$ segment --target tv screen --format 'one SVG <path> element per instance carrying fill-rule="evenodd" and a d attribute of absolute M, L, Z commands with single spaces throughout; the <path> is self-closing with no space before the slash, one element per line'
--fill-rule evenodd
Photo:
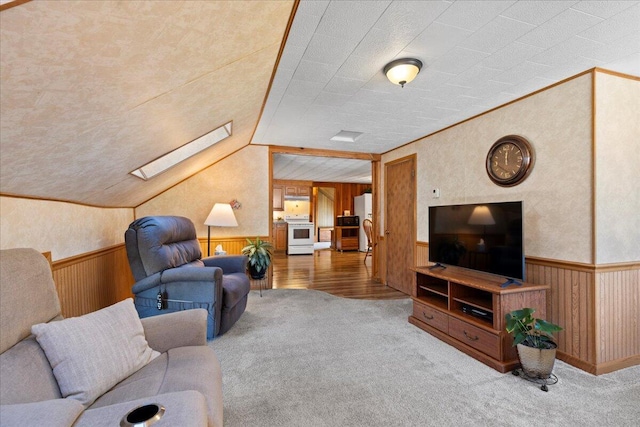
<path fill-rule="evenodd" d="M 525 280 L 523 237 L 523 206 L 521 201 L 513 202 L 486 203 L 429 207 L 429 262 L 466 268 L 490 273 L 512 279 Z"/>

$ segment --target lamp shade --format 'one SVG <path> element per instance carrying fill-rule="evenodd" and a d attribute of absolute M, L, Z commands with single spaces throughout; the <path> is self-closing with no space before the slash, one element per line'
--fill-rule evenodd
<path fill-rule="evenodd" d="M 208 226 L 229 227 L 234 227 L 238 226 L 235 216 L 232 209 L 231 205 L 227 203 L 215 203 L 204 224 Z"/>
<path fill-rule="evenodd" d="M 484 206 L 476 206 L 473 211 L 470 217 L 469 216 L 468 224 L 473 225 L 494 225 L 495 221 L 488 207 L 483 205 Z"/>
<path fill-rule="evenodd" d="M 423 65 L 421 61 L 413 58 L 407 58 L 403 59 L 400 59 L 393 61 L 385 66 L 384 72 L 388 79 L 393 83 L 404 87 L 405 84 L 411 82 L 417 76 Z"/>

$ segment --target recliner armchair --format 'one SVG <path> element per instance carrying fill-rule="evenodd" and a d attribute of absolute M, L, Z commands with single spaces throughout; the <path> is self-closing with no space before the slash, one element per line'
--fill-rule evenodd
<path fill-rule="evenodd" d="M 226 332 L 240 317 L 245 310 L 250 289 L 250 282 L 245 272 L 248 259 L 245 255 L 211 257 L 202 259 L 201 251 L 193 222 L 187 218 L 176 216 L 149 216 L 138 219 L 131 223 L 125 234 L 125 244 L 130 267 L 136 282 L 131 290 L 135 296 L 135 306 L 141 318 L 192 308 L 203 308 L 208 311 L 207 338 L 211 339 Z"/>

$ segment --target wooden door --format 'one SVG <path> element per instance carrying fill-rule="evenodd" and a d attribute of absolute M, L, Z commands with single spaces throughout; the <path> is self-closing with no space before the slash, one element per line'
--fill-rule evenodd
<path fill-rule="evenodd" d="M 386 275 L 386 281 L 387 285 L 409 295 L 412 294 L 413 274 L 410 268 L 414 267 L 415 223 L 415 214 L 416 210 L 415 201 L 416 188 L 415 181 L 415 156 L 410 156 L 385 164 L 385 218 L 386 262 L 387 266 Z"/>

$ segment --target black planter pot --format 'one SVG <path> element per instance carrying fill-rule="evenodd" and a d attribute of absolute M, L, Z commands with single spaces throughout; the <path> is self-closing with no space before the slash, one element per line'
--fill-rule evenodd
<path fill-rule="evenodd" d="M 255 280 L 260 280 L 264 278 L 266 273 L 266 268 L 261 269 L 257 269 L 256 267 L 249 264 L 248 268 L 251 278 Z"/>

